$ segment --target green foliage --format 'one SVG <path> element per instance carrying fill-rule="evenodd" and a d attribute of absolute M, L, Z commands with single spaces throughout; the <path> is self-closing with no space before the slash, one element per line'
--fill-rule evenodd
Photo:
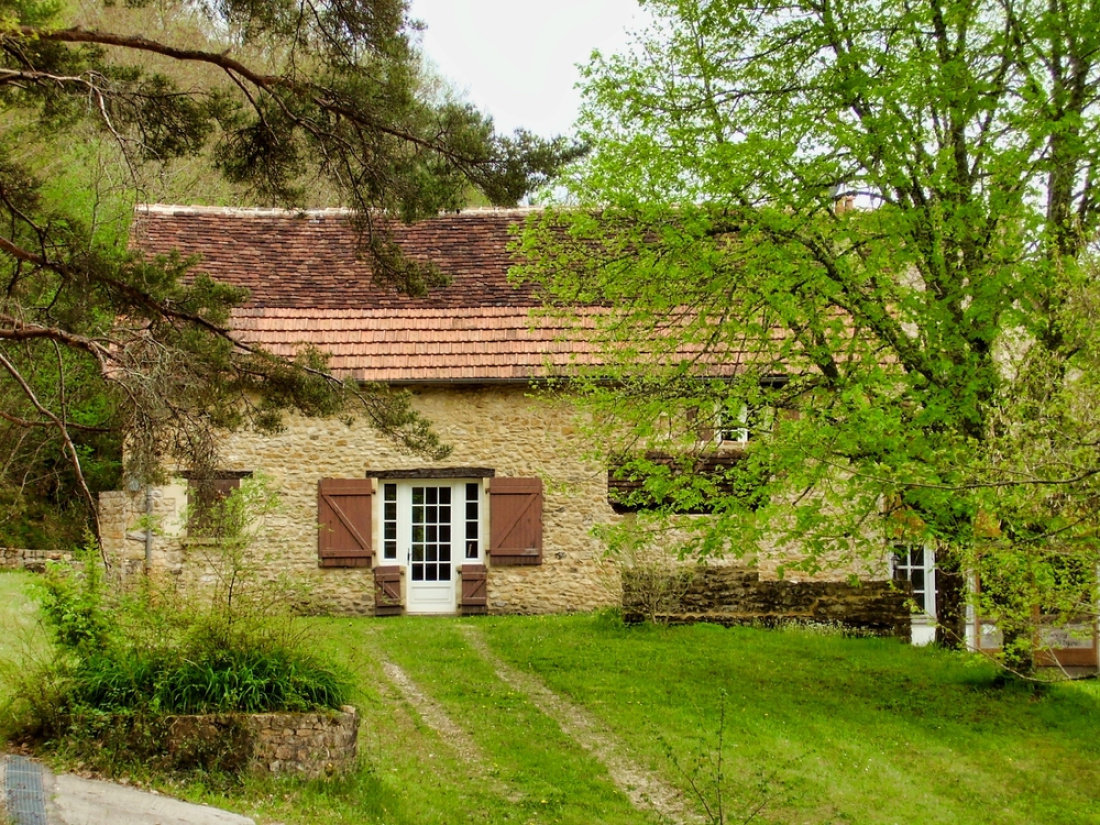
<path fill-rule="evenodd" d="M 350 692 L 346 677 L 337 669 L 299 650 L 289 650 L 273 644 L 266 650 L 251 640 L 241 639 L 239 648 L 219 648 L 197 645 L 194 649 L 150 651 L 127 649 L 87 655 L 68 675 L 75 687 L 67 697 L 71 713 L 81 714 L 90 710 L 107 713 L 134 712 L 169 714 L 300 712 L 326 708 L 337 709 L 347 703 Z"/>
<path fill-rule="evenodd" d="M 52 666 L 65 684 L 56 713 L 67 715 L 95 712 L 188 713 L 294 711 L 341 707 L 350 698 L 347 677 L 339 669 L 306 651 L 305 642 L 293 629 L 291 620 L 268 611 L 264 616 L 246 612 L 239 604 L 219 610 L 190 608 L 183 597 L 150 585 L 119 597 L 90 590 L 75 573 L 63 585 L 64 573 L 53 572 L 54 583 L 42 589 L 39 598 L 43 619 L 63 654 Z"/>
<path fill-rule="evenodd" d="M 44 621 L 55 643 L 64 650 L 80 655 L 85 655 L 101 649 L 109 643 L 114 625 L 104 587 L 103 573 L 97 557 L 97 547 L 93 539 L 86 539 L 85 546 L 74 555 L 83 572 L 77 573 L 66 565 L 53 563 L 48 566 L 38 589 L 37 597 Z"/>
<path fill-rule="evenodd" d="M 362 219 L 362 247 L 380 278 L 415 292 L 438 281 L 437 273 L 403 258 L 379 219 L 410 221 L 462 206 L 472 186 L 496 204 L 514 204 L 580 151 L 564 140 L 497 135 L 485 114 L 441 95 L 420 65 L 405 0 L 352 0 L 348 2 L 71 2 L 0 0 L 0 385 L 0 454 L 0 500 L 14 517 L 0 519 L 0 541 L 41 546 L 78 540 L 86 526 L 96 532 L 96 493 L 124 482 L 154 483 L 166 458 L 205 473 L 217 464 L 214 430 L 250 426 L 274 431 L 287 411 L 363 418 L 409 449 L 440 457 L 446 450 L 408 405 L 408 396 L 336 380 L 318 353 L 305 353 L 292 363 L 236 341 L 228 328 L 231 309 L 248 296 L 212 283 L 179 259 L 143 260 L 128 250 L 127 231 L 134 204 L 142 199 L 202 200 L 234 205 L 249 202 L 288 207 L 341 204 L 354 208 Z M 122 437 L 131 463 L 121 472 Z M 74 524 L 67 537 L 59 514 Z"/>
<path fill-rule="evenodd" d="M 1094 4 L 959 2 L 754 3 L 737 0 L 659 0 L 647 4 L 654 22 L 626 55 L 596 56 L 585 70 L 581 136 L 593 152 L 569 177 L 572 208 L 535 215 L 517 246 L 531 257 L 519 275 L 545 285 L 553 306 L 574 319 L 581 335 L 594 322 L 602 363 L 568 383 L 594 417 L 593 440 L 608 463 L 637 462 L 653 450 L 694 459 L 718 448 L 699 436 L 695 416 L 750 410 L 775 412 L 743 449 L 756 495 L 711 487 L 690 471 L 645 477 L 660 495 L 654 509 L 691 534 L 684 548 L 699 554 L 750 554 L 764 547 L 800 547 L 804 570 L 881 555 L 887 539 L 928 542 L 949 569 L 974 569 L 976 558 L 1053 553 L 1091 570 L 1100 562 L 1096 442 L 1096 269 L 1089 250 L 1100 226 L 1094 181 L 1100 156 L 1100 65 Z M 709 519 L 672 517 L 702 492 L 715 501 Z"/>
<path fill-rule="evenodd" d="M 143 738 L 167 714 L 292 712 L 339 708 L 349 700 L 353 686 L 348 672 L 312 650 L 289 609 L 295 594 L 275 582 L 257 579 L 258 570 L 248 553 L 259 522 L 279 505 L 263 478 L 253 478 L 220 502 L 210 503 L 203 520 L 215 583 L 208 592 L 192 593 L 176 590 L 173 584 L 149 578 L 129 588 L 105 586 L 93 545 L 83 552 L 83 573 L 58 565 L 51 568 L 37 594 L 42 618 L 58 648 L 58 656 L 28 673 L 23 681 L 41 686 L 24 701 L 24 726 L 42 736 L 63 739 L 83 753 L 113 715 L 123 730 L 116 742 L 123 750 Z"/>

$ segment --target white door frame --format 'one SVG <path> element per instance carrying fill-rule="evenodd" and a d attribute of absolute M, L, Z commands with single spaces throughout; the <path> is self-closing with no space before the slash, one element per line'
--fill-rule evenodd
<path fill-rule="evenodd" d="M 458 611 L 459 569 L 462 564 L 480 563 L 482 556 L 482 481 L 478 479 L 418 479 L 384 482 L 396 485 L 396 507 L 383 515 L 396 516 L 396 562 L 405 566 L 406 612 L 410 614 L 453 614 Z"/>

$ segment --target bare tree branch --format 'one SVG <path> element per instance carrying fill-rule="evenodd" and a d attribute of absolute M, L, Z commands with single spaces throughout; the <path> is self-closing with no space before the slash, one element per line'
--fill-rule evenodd
<path fill-rule="evenodd" d="M 88 486 L 82 468 L 79 454 L 66 425 L 61 419 L 41 403 L 33 389 L 15 366 L 4 354 L 0 351 L 0 363 L 20 386 L 27 398 L 41 414 L 52 422 L 62 439 L 69 456 L 80 489 L 87 501 L 95 527 L 95 535 L 99 535 L 99 521 L 97 503 Z M 102 548 L 101 555 L 105 568 L 110 569 L 110 562 Z"/>

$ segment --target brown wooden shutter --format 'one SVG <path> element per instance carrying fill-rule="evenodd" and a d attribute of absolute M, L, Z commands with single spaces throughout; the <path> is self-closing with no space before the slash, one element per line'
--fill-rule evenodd
<path fill-rule="evenodd" d="M 462 590 L 461 611 L 463 615 L 487 614 L 487 569 L 485 565 L 477 564 L 466 564 L 461 566 L 460 571 Z"/>
<path fill-rule="evenodd" d="M 489 483 L 490 517 L 489 553 L 493 565 L 536 565 L 542 562 L 542 512 L 543 490 L 541 478 L 493 478 Z"/>
<path fill-rule="evenodd" d="M 319 483 L 318 506 L 318 541 L 319 563 L 320 567 L 370 567 L 372 556 L 372 501 L 373 479 L 321 479 Z"/>
<path fill-rule="evenodd" d="M 403 611 L 403 607 L 401 595 L 401 580 L 402 568 L 398 566 L 380 566 L 374 569 L 375 585 L 375 616 L 400 615 Z"/>
<path fill-rule="evenodd" d="M 713 426 L 713 420 L 701 416 L 698 407 L 692 407 L 687 409 L 687 418 L 690 428 L 694 430 L 696 439 L 702 442 L 710 442 L 714 440 L 715 436 L 715 430 Z"/>

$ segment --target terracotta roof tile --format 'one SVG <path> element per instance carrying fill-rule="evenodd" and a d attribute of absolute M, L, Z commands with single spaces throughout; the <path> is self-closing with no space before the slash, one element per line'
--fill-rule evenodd
<path fill-rule="evenodd" d="M 291 356 L 307 345 L 329 353 L 334 371 L 362 380 L 387 383 L 523 381 L 577 365 L 592 365 L 600 362 L 591 342 L 576 334 L 568 335 L 561 320 L 529 313 L 539 302 L 531 290 L 519 290 L 507 282 L 507 271 L 516 261 L 507 249 L 511 231 L 523 218 L 524 210 L 479 210 L 442 216 L 410 226 L 391 225 L 394 236 L 411 258 L 434 262 L 452 281 L 422 298 L 411 298 L 374 282 L 370 267 L 356 254 L 356 237 L 348 222 L 349 213 L 337 210 L 310 212 L 157 206 L 138 209 L 130 243 L 148 254 L 166 254 L 174 250 L 200 259 L 197 268 L 219 281 L 250 289 L 250 299 L 232 314 L 234 327 L 242 342 L 259 344 L 280 355 Z"/>
<path fill-rule="evenodd" d="M 507 282 L 507 270 L 516 261 L 507 248 L 511 229 L 521 223 L 527 210 L 478 210 L 444 215 L 412 225 L 393 222 L 383 224 L 411 259 L 434 264 L 452 281 L 422 298 L 410 298 L 375 282 L 371 267 L 358 252 L 358 239 L 349 222 L 350 213 L 344 210 L 297 212 L 199 207 L 148 206 L 137 209 L 132 231 L 132 245 L 150 254 L 166 254 L 174 250 L 199 258 L 197 269 L 224 283 L 246 287 L 252 292 L 248 306 L 326 310 L 391 308 L 400 311 L 454 307 L 528 307 L 538 304 L 530 289 L 517 289 Z"/>
<path fill-rule="evenodd" d="M 242 342 L 262 344 L 277 354 L 291 356 L 308 344 L 333 354 L 332 366 L 339 371 L 366 380 L 386 382 L 504 380 L 522 380 L 547 374 L 548 366 L 566 367 L 574 355 L 591 354 L 583 342 L 556 341 L 565 332 L 559 323 L 544 323 L 534 326 L 526 308 L 515 308 L 505 315 L 497 311 L 487 318 L 479 308 L 460 308 L 411 313 L 398 329 L 387 328 L 394 319 L 386 315 L 388 310 L 343 311 L 337 323 L 320 325 L 312 312 L 279 308 L 245 307 L 234 312 L 234 325 Z"/>
<path fill-rule="evenodd" d="M 435 264 L 451 282 L 422 298 L 411 298 L 376 282 L 370 267 L 357 252 L 357 239 L 345 210 L 294 212 L 152 205 L 136 211 L 131 244 L 149 254 L 178 253 L 198 258 L 197 269 L 222 282 L 249 289 L 251 298 L 233 316 L 234 327 L 244 342 L 257 343 L 287 357 L 309 344 L 331 354 L 333 369 L 367 380 L 386 382 L 466 380 L 516 380 L 545 374 L 551 342 L 561 329 L 532 330 L 528 310 L 538 303 L 530 289 L 515 289 L 506 278 L 514 259 L 507 249 L 511 229 L 523 220 L 524 210 L 480 210 L 443 216 L 410 226 L 390 223 L 387 228 L 410 258 Z"/>

